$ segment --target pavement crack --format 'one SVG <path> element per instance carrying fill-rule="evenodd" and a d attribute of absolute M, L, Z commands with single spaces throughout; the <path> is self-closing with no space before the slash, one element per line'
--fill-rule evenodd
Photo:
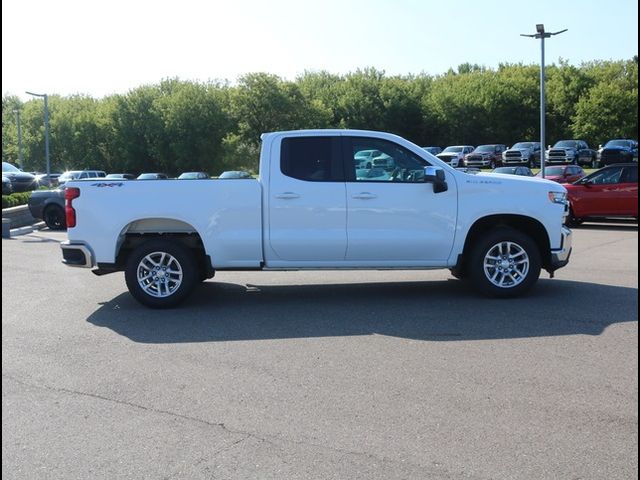
<path fill-rule="evenodd" d="M 339 454 L 341 458 L 349 456 L 363 457 L 367 459 L 389 464 L 409 465 L 421 470 L 425 470 L 431 475 L 436 475 L 449 478 L 452 473 L 441 467 L 436 468 L 409 461 L 395 459 L 367 452 L 346 449 L 306 440 L 296 440 L 288 438 L 282 438 L 275 435 L 262 436 L 249 431 L 237 430 L 230 428 L 223 423 L 212 422 L 199 418 L 166 410 L 149 407 L 128 401 L 111 398 L 103 395 L 61 387 L 55 387 L 48 385 L 42 385 L 33 383 L 16 378 L 3 372 L 2 377 L 27 387 L 70 395 L 86 397 L 161 415 L 165 415 L 184 420 L 194 422 L 211 427 L 219 428 L 230 434 L 243 436 L 241 438 L 213 452 L 208 458 L 199 460 L 196 465 L 219 454 L 235 447 L 239 444 L 251 438 L 270 445 L 280 450 L 286 450 L 285 443 L 308 447 L 312 447 Z M 169 479 L 181 472 L 177 471 L 164 478 Z M 465 474 L 465 478 L 472 478 Z M 287 462 L 279 456 L 283 462 Z"/>

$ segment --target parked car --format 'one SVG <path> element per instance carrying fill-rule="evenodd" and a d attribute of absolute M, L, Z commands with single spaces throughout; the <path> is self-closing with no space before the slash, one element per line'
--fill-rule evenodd
<path fill-rule="evenodd" d="M 42 219 L 51 230 L 62 230 L 66 228 L 65 209 L 65 202 L 64 195 L 65 187 L 63 186 L 54 190 L 37 190 L 32 193 L 28 201 L 28 207 L 33 217 L 37 219 Z"/>
<path fill-rule="evenodd" d="M 106 175 L 105 179 L 122 180 L 132 180 L 136 179 L 135 175 L 127 173 L 114 173 Z"/>
<path fill-rule="evenodd" d="M 534 176 L 533 172 L 528 167 L 524 166 L 507 166 L 503 167 L 499 167 L 492 170 L 492 173 L 508 174 L 511 175 L 526 176 L 530 177 Z"/>
<path fill-rule="evenodd" d="M 354 154 L 354 160 L 355 168 L 360 169 L 373 167 L 373 159 L 382 155 L 381 151 L 376 149 L 360 150 Z"/>
<path fill-rule="evenodd" d="M 426 146 L 421 148 L 425 149 L 424 150 L 433 155 L 437 155 L 442 152 L 442 148 L 441 147 L 433 146 Z"/>
<path fill-rule="evenodd" d="M 595 166 L 597 162 L 597 152 L 589 148 L 588 144 L 582 140 L 559 140 L 554 146 L 549 148 L 546 155 L 546 161 L 551 164 L 571 164 L 578 165 Z"/>
<path fill-rule="evenodd" d="M 567 190 L 570 208 L 568 223 L 576 225 L 588 219 L 596 217 L 622 217 L 638 219 L 638 163 L 626 163 L 607 166 L 571 184 L 564 185 Z"/>
<path fill-rule="evenodd" d="M 524 141 L 526 142 L 518 142 L 503 152 L 502 157 L 502 162 L 503 166 L 512 165 L 524 165 L 530 168 L 540 165 L 541 151 L 541 146 L 540 142 Z"/>
<path fill-rule="evenodd" d="M 560 183 L 572 183 L 584 177 L 587 173 L 580 166 L 574 165 L 569 165 L 565 166 L 551 166 L 545 168 L 545 178 Z M 542 172 L 540 172 L 535 176 L 542 177 Z"/>
<path fill-rule="evenodd" d="M 217 178 L 222 179 L 243 179 L 252 178 L 251 174 L 249 172 L 243 171 L 226 171 L 222 173 L 221 173 L 219 177 Z"/>
<path fill-rule="evenodd" d="M 186 172 L 181 174 L 178 178 L 178 179 L 185 180 L 209 179 L 210 177 L 207 173 L 203 172 Z"/>
<path fill-rule="evenodd" d="M 2 162 L 2 170 L 3 176 L 10 180 L 12 192 L 23 192 L 37 189 L 36 177 L 30 173 L 24 172 L 8 162 Z"/>
<path fill-rule="evenodd" d="M 598 165 L 601 167 L 618 163 L 625 163 L 634 161 L 637 161 L 638 155 L 638 142 L 634 140 L 622 139 L 609 140 L 599 152 Z"/>
<path fill-rule="evenodd" d="M 12 193 L 13 193 L 13 191 L 10 179 L 4 175 L 2 177 L 2 195 L 8 195 Z"/>
<path fill-rule="evenodd" d="M 438 158 L 454 167 L 465 166 L 463 161 L 465 156 L 474 150 L 474 146 L 449 146 L 444 149 L 444 151 L 436 156 Z"/>
<path fill-rule="evenodd" d="M 45 172 L 36 174 L 36 179 L 38 186 L 52 188 L 57 187 L 59 184 L 58 178 L 63 174 L 59 173 L 50 173 L 48 176 Z"/>
<path fill-rule="evenodd" d="M 141 173 L 137 178 L 137 180 L 162 180 L 169 179 L 167 175 L 163 173 Z"/>
<path fill-rule="evenodd" d="M 488 145 L 481 145 L 475 148 L 474 151 L 464 157 L 464 165 L 470 167 L 488 167 L 494 169 L 502 163 L 502 153 L 506 150 L 506 146 L 502 144 L 492 144 Z"/>
<path fill-rule="evenodd" d="M 64 185 L 68 181 L 72 180 L 76 180 L 96 178 L 106 178 L 106 172 L 99 170 L 74 170 L 72 171 L 67 171 L 62 174 L 58 177 L 58 185 Z"/>

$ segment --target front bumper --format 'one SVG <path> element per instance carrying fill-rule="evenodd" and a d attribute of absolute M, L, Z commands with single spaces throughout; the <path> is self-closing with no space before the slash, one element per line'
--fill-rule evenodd
<path fill-rule="evenodd" d="M 550 264 L 548 269 L 551 273 L 556 270 L 565 266 L 568 264 L 572 249 L 572 231 L 563 225 L 561 234 L 562 234 L 561 248 L 555 250 L 551 250 L 551 255 Z"/>
<path fill-rule="evenodd" d="M 474 167 L 488 167 L 491 165 L 491 161 L 493 161 L 489 158 L 483 158 L 481 159 L 475 158 L 471 159 L 465 159 L 464 164 L 465 166 Z"/>
<path fill-rule="evenodd" d="M 92 268 L 95 264 L 92 252 L 86 245 L 79 243 L 73 243 L 66 241 L 60 244 L 63 257 L 62 263 L 68 266 L 87 268 Z"/>

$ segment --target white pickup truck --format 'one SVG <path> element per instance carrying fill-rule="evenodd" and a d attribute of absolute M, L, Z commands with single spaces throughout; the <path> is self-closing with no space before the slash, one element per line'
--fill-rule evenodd
<path fill-rule="evenodd" d="M 105 180 L 69 181 L 66 191 L 66 216 L 69 239 L 61 244 L 64 264 L 92 269 L 98 275 L 124 270 L 128 289 L 140 303 L 157 308 L 174 306 L 186 298 L 198 283 L 223 270 L 392 269 L 450 269 L 454 276 L 470 281 L 479 291 L 489 296 L 512 297 L 524 293 L 536 283 L 542 267 L 551 274 L 568 263 L 571 250 L 571 231 L 562 225 L 568 210 L 565 187 L 543 179 L 493 174 L 470 174 L 454 169 L 406 139 L 387 133 L 350 130 L 308 130 L 263 134 L 259 179 L 219 180 L 111 181 Z M 359 152 L 375 149 L 393 158 L 393 169 L 376 176 L 367 175 L 357 161 Z"/>

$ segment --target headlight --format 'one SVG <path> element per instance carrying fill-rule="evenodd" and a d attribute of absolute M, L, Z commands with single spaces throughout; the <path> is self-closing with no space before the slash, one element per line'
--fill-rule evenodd
<path fill-rule="evenodd" d="M 565 204 L 567 200 L 567 193 L 565 192 L 548 192 L 548 196 L 550 201 L 553 203 L 561 204 Z"/>

